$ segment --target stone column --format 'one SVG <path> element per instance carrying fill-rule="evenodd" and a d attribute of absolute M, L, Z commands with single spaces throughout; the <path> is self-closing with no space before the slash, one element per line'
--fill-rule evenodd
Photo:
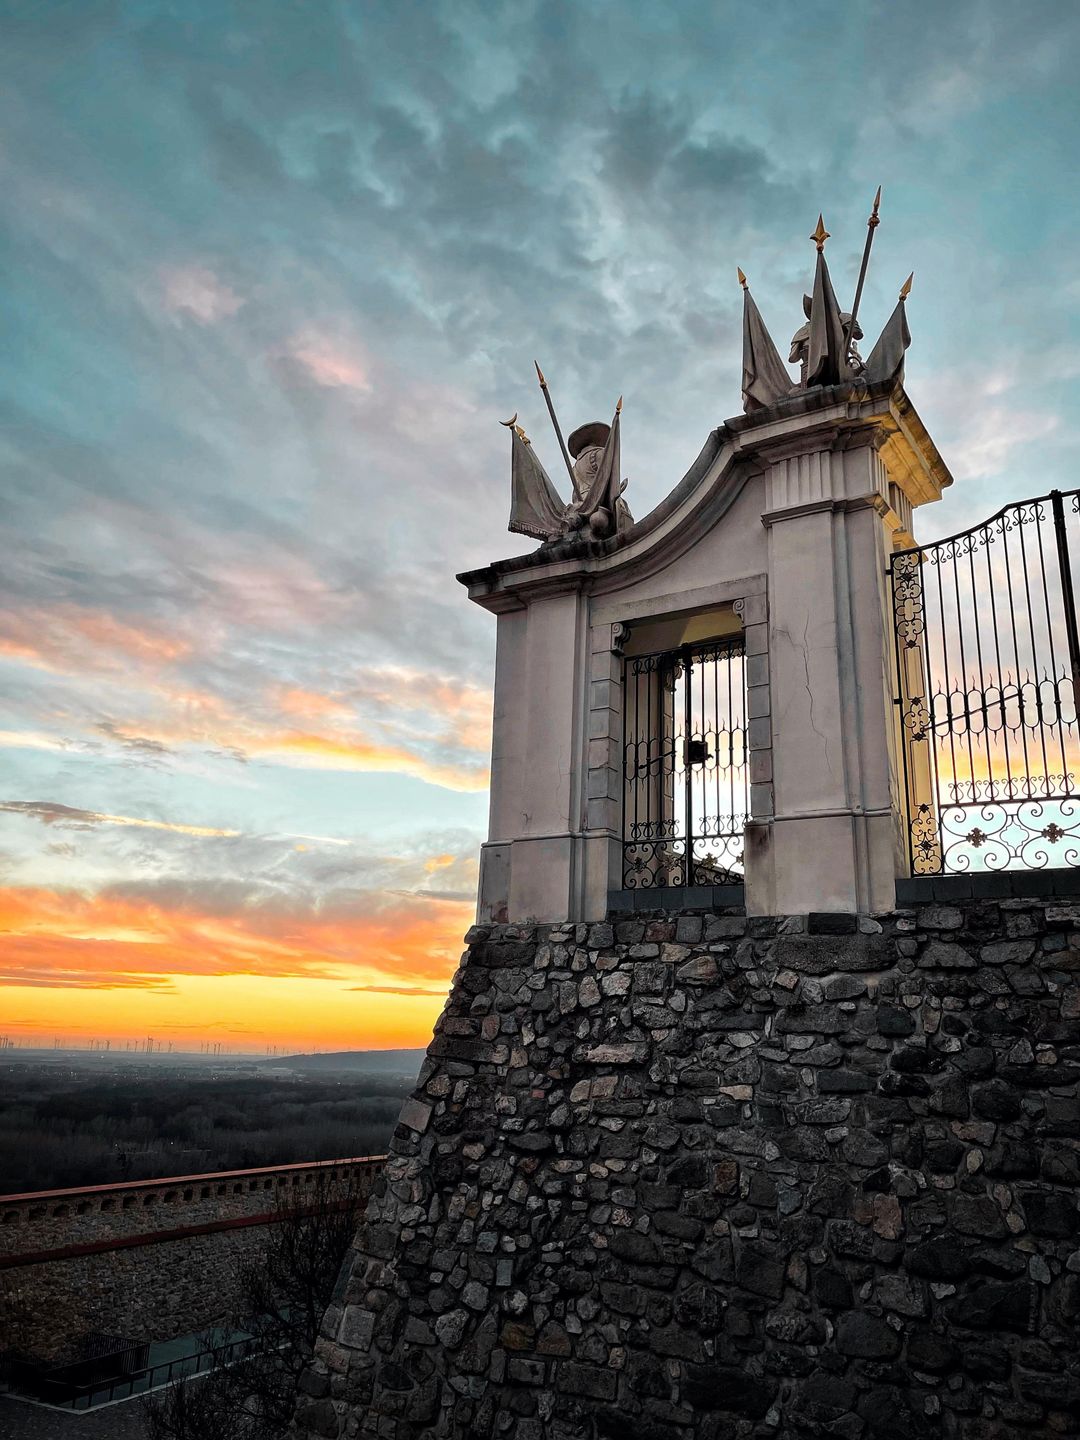
<path fill-rule="evenodd" d="M 591 625 L 588 680 L 587 747 L 583 833 L 580 842 L 580 865 L 576 868 L 573 919 L 600 919 L 606 914 L 609 890 L 621 884 L 621 835 L 623 768 L 623 727 L 622 648 L 627 628 L 620 623 Z"/>
<path fill-rule="evenodd" d="M 587 675 L 601 679 L 612 670 L 612 661 L 587 657 L 585 603 L 576 589 L 532 599 L 527 607 L 509 607 L 499 614 L 497 649 L 489 838 L 482 850 L 478 913 L 481 921 L 554 922 L 575 918 L 581 903 L 582 823 L 586 808 L 584 766 Z"/>
<path fill-rule="evenodd" d="M 889 529 L 882 521 L 887 480 L 872 430 L 846 437 L 808 436 L 768 454 L 763 521 L 769 531 L 769 715 L 750 719 L 752 745 L 768 728 L 772 737 L 772 816 L 763 830 L 756 816 L 750 830 L 747 901 L 752 913 L 866 912 L 891 908 L 895 896 L 896 842 L 891 684 L 892 653 L 886 592 Z"/>

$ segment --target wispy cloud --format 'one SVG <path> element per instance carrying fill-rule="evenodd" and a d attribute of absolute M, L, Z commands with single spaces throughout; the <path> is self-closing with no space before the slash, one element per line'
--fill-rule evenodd
<path fill-rule="evenodd" d="M 446 995 L 446 989 L 428 989 L 411 986 L 394 986 L 361 985 L 348 987 L 351 991 L 358 992 L 406 996 L 433 997 L 440 997 Z"/>
<path fill-rule="evenodd" d="M 38 820 L 43 824 L 68 828 L 85 828 L 97 825 L 108 825 L 162 831 L 202 838 L 233 838 L 242 833 L 237 830 L 199 826 L 167 821 L 108 814 L 50 802 L 9 801 L 0 803 L 0 812 L 7 812 Z"/>
<path fill-rule="evenodd" d="M 370 363 L 355 344 L 329 335 L 309 331 L 293 338 L 287 349 L 287 354 L 296 361 L 316 384 L 328 388 L 343 388 L 365 393 L 371 390 Z"/>
<path fill-rule="evenodd" d="M 209 325 L 235 315 L 243 303 L 242 299 L 208 267 L 196 265 L 163 268 L 160 274 L 163 300 L 166 310 L 175 315 L 187 316 L 202 325 Z"/>
<path fill-rule="evenodd" d="M 14 887 L 0 888 L 0 931 L 4 936 L 4 964 L 0 985 L 37 988 L 124 987 L 162 989 L 181 976 L 250 975 L 264 978 L 357 979 L 365 972 L 373 989 L 395 994 L 403 982 L 412 994 L 424 989 L 412 977 L 448 979 L 457 960 L 458 935 L 468 919 L 465 905 L 445 903 L 437 910 L 352 891 L 328 896 L 315 908 L 283 903 L 284 897 L 249 886 L 205 886 L 123 884 L 94 894 Z"/>

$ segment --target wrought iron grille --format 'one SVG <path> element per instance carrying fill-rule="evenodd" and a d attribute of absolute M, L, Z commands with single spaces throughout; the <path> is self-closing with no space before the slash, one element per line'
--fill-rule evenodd
<path fill-rule="evenodd" d="M 897 660 L 896 696 L 911 871 L 917 875 L 1066 867 L 1080 863 L 1078 691 L 1080 656 L 1071 552 L 1080 540 L 1080 491 L 1055 493 L 1011 504 L 978 526 L 943 540 L 894 554 L 891 569 Z"/>
<path fill-rule="evenodd" d="M 624 673 L 624 707 L 623 884 L 628 888 L 742 883 L 743 838 L 748 799 L 744 648 L 742 635 L 645 656 L 626 658 Z"/>

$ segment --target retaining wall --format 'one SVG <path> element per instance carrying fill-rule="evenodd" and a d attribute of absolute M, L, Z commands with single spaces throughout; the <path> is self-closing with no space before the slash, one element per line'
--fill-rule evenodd
<path fill-rule="evenodd" d="M 475 928 L 412 1098 L 407 1102 L 297 1410 L 298 1437 L 509 1437 L 513 1440 L 739 1440 L 752 1436 L 898 1440 L 937 1435 L 983 1440 L 1080 1433 L 1080 1242 L 1076 1196 L 1080 1175 L 1080 905 L 1044 898 L 938 904 L 873 919 L 682 914 L 584 926 Z"/>
<path fill-rule="evenodd" d="M 174 1338 L 222 1322 L 237 1304 L 240 1267 L 265 1247 L 269 1227 L 284 1210 L 300 1210 L 322 1176 L 339 1185 L 356 1176 L 363 1192 L 370 1188 L 382 1156 L 225 1172 L 0 1197 L 0 1350 L 57 1363 L 78 1357 L 83 1336 L 97 1332 L 141 1342 Z"/>

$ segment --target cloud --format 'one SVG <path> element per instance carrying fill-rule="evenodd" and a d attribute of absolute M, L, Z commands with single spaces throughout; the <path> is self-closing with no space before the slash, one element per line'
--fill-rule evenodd
<path fill-rule="evenodd" d="M 244 302 L 237 294 L 218 278 L 212 270 L 203 266 L 189 265 L 162 269 L 160 274 L 163 302 L 168 312 L 189 317 L 201 325 L 210 325 L 235 315 Z"/>
<path fill-rule="evenodd" d="M 339 699 L 323 694 L 307 690 L 297 686 L 281 687 L 276 697 L 278 706 L 284 714 L 308 719 L 315 718 L 344 718 L 350 715 L 349 707 Z"/>
<path fill-rule="evenodd" d="M 355 345 L 333 337 L 315 332 L 308 332 L 293 338 L 288 347 L 287 354 L 296 361 L 316 384 L 328 388 L 344 388 L 364 393 L 371 391 L 370 364 Z"/>
<path fill-rule="evenodd" d="M 136 624 L 101 609 L 89 609 L 67 603 L 47 608 L 31 606 L 9 608 L 0 615 L 0 654 L 46 670 L 76 673 L 91 671 L 130 674 L 132 667 L 158 669 L 172 667 L 192 654 L 191 641 L 146 621 Z"/>
<path fill-rule="evenodd" d="M 162 831 L 202 838 L 233 838 L 242 833 L 237 830 L 198 826 L 173 822 L 115 815 L 82 809 L 52 802 L 7 801 L 0 803 L 0 812 L 14 813 L 39 820 L 44 824 L 70 828 L 83 828 L 99 825 L 109 825 Z"/>
<path fill-rule="evenodd" d="M 1000 474 L 1009 463 L 1013 452 L 1052 435 L 1059 427 L 1061 418 L 1052 412 L 1014 406 L 986 406 L 974 413 L 964 425 L 952 468 L 957 480 L 975 480 Z"/>
<path fill-rule="evenodd" d="M 70 752 L 87 749 L 87 747 L 67 738 L 29 730 L 0 730 L 0 747 L 23 749 L 33 749 L 54 752 Z"/>
<path fill-rule="evenodd" d="M 286 895 L 271 887 L 233 882 L 192 884 L 124 882 L 94 893 L 11 886 L 0 888 L 0 932 L 3 936 L 4 964 L 0 985 L 42 988 L 167 988 L 175 977 L 245 975 L 273 978 L 335 979 L 352 975 L 375 987 L 448 979 L 456 966 L 460 936 L 469 921 L 468 906 L 446 902 L 435 908 L 372 893 L 339 890 L 316 903 L 300 894 Z"/>
<path fill-rule="evenodd" d="M 446 988 L 436 989 L 427 989 L 409 986 L 393 986 L 362 985 L 347 987 L 350 991 L 405 996 L 442 997 L 446 996 Z"/>
<path fill-rule="evenodd" d="M 448 789 L 463 792 L 480 792 L 488 786 L 487 767 L 437 763 L 406 749 L 374 744 L 359 736 L 352 737 L 293 731 L 276 735 L 266 734 L 249 739 L 243 747 L 248 755 L 297 766 L 342 771 L 354 770 L 364 773 L 402 774 Z"/>

